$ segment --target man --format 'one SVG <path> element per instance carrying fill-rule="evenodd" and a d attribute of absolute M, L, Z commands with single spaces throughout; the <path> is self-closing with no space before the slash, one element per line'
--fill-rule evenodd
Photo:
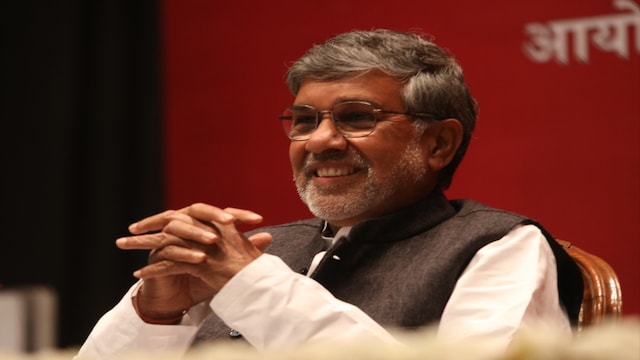
<path fill-rule="evenodd" d="M 474 339 L 505 348 L 517 330 L 544 321 L 570 332 L 570 321 L 576 321 L 581 299 L 582 281 L 576 266 L 540 224 L 521 216 L 469 201 L 448 201 L 443 194 L 468 146 L 475 123 L 476 105 L 464 81 L 462 71 L 451 56 L 428 40 L 415 34 L 383 30 L 347 32 L 309 50 L 288 72 L 287 82 L 295 97 L 294 104 L 283 111 L 280 118 L 287 136 L 291 139 L 290 158 L 298 194 L 317 218 L 263 229 L 246 236 L 236 230 L 235 223 L 257 224 L 263 219 L 251 211 L 200 204 L 158 214 L 131 225 L 132 236 L 116 240 L 121 249 L 150 249 L 149 264 L 133 274 L 140 279 L 120 303 L 98 322 L 79 354 L 102 358 L 130 351 L 186 351 L 192 343 L 217 339 L 242 338 L 261 350 L 315 341 L 340 341 L 367 337 L 393 343 L 389 328 L 414 329 L 437 323 L 440 338 L 455 340 Z"/>

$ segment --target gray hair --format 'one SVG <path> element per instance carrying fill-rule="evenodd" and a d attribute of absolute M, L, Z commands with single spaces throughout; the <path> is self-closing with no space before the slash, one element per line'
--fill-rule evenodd
<path fill-rule="evenodd" d="M 461 161 L 468 147 L 476 121 L 477 103 L 472 97 L 464 79 L 463 72 L 453 56 L 427 38 L 418 34 L 379 29 L 370 31 L 356 31 L 340 34 L 322 44 L 315 45 L 310 49 L 288 69 L 286 78 L 287 84 L 293 95 L 297 94 L 303 81 L 308 78 L 321 81 L 338 80 L 376 69 L 384 72 L 405 84 L 402 96 L 407 112 L 432 114 L 438 119 L 456 118 L 464 128 L 462 142 L 452 161 L 439 173 L 439 185 L 445 189 L 449 187 L 455 170 Z"/>

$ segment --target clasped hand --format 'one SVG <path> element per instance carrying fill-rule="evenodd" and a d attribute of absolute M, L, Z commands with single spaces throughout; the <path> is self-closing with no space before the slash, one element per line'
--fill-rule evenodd
<path fill-rule="evenodd" d="M 262 222 L 262 217 L 250 211 L 232 208 L 221 209 L 213 206 L 199 203 L 177 210 L 171 210 L 151 216 L 131 225 L 128 230 L 134 235 L 116 239 L 116 245 L 124 250 L 139 249 L 150 250 L 148 265 L 134 272 L 134 276 L 144 280 L 144 284 L 138 293 L 138 311 L 146 316 L 158 319 L 169 318 L 203 301 L 210 299 L 237 273 L 260 255 L 271 241 L 271 235 L 267 233 L 259 233 L 247 238 L 235 226 L 240 223 L 255 224 Z"/>

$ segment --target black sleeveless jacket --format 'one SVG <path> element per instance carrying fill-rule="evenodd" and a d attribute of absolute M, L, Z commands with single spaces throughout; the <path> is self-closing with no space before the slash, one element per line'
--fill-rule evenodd
<path fill-rule="evenodd" d="M 448 201 L 441 192 L 436 191 L 428 197 L 408 207 L 389 215 L 361 222 L 352 228 L 347 238 L 339 238 L 311 276 L 340 299 L 357 306 L 383 326 L 408 329 L 421 327 L 438 321 L 459 277 L 477 251 L 486 245 L 501 238 L 517 225 L 531 224 L 540 228 L 550 244 L 556 258 L 560 300 L 567 310 L 572 323 L 576 325 L 582 297 L 583 283 L 579 268 L 547 231 L 534 221 L 513 213 L 491 208 L 470 200 Z M 323 249 L 324 244 L 320 232 L 322 221 L 318 218 L 255 230 L 271 232 L 274 240 L 266 252 L 279 256 L 295 271 L 305 272 L 315 254 Z M 229 337 L 230 328 L 214 315 L 205 321 L 196 338 L 196 342 Z"/>

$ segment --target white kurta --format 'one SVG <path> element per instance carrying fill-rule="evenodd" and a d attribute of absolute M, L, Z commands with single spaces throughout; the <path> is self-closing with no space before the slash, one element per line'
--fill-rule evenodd
<path fill-rule="evenodd" d="M 134 285 L 118 304 L 99 320 L 80 350 L 78 356 L 92 358 L 107 358 L 132 352 L 159 353 L 167 352 L 182 353 L 187 351 L 204 319 L 213 311 L 230 327 L 239 331 L 249 343 L 259 349 L 271 349 L 314 341 L 348 341 L 355 338 L 366 337 L 390 343 L 396 342 L 392 335 L 357 307 L 337 299 L 316 281 L 293 271 L 277 257 L 263 254 L 231 279 L 210 302 L 197 305 L 186 314 L 180 325 L 155 325 L 144 323 L 135 312 L 131 300 L 140 284 Z M 538 325 L 542 320 L 569 335 L 571 331 L 568 316 L 559 302 L 555 258 L 549 245 L 539 229 L 531 224 L 515 228 L 501 239 L 485 246 L 477 252 L 457 282 L 440 320 L 438 331 L 439 338 L 449 341 L 478 340 L 499 347 L 506 347 L 517 330 Z"/>

